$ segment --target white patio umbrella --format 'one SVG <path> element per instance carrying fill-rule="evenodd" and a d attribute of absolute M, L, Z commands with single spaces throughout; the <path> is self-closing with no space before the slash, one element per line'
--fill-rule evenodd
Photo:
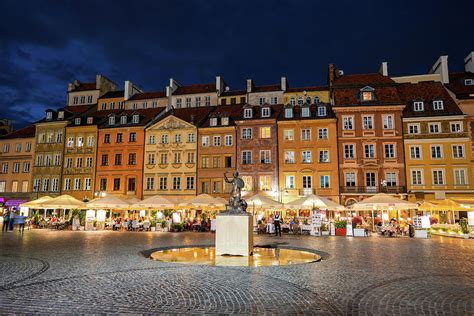
<path fill-rule="evenodd" d="M 21 204 L 20 203 L 20 207 L 25 207 L 32 208 L 39 207 L 39 203 L 40 204 L 47 201 L 52 199 L 52 197 L 48 196 L 44 196 L 42 197 L 37 199 Z"/>
<path fill-rule="evenodd" d="M 214 199 L 219 202 L 224 204 L 225 205 L 229 203 L 228 200 L 221 197 L 215 197 Z"/>
<path fill-rule="evenodd" d="M 141 201 L 140 199 L 133 197 L 134 198 L 130 198 L 125 201 L 127 202 L 131 205 L 132 205 Z"/>
<path fill-rule="evenodd" d="M 156 208 L 154 209 L 172 208 L 174 207 L 176 203 L 160 195 L 157 195 L 150 197 L 132 204 L 130 208 L 137 209 L 151 209 Z"/>
<path fill-rule="evenodd" d="M 102 209 L 127 209 L 130 205 L 128 202 L 114 196 L 106 196 L 106 197 L 95 199 L 91 201 L 86 204 L 87 208 Z"/>
<path fill-rule="evenodd" d="M 285 208 L 296 209 L 305 209 L 318 208 L 328 210 L 344 210 L 343 206 L 327 198 L 318 196 L 313 194 L 306 196 L 302 197 L 294 201 L 284 204 Z"/>
<path fill-rule="evenodd" d="M 73 197 L 69 195 L 62 195 L 40 203 L 38 203 L 38 207 L 49 209 L 85 209 L 86 207 L 86 203 L 76 199 Z"/>
<path fill-rule="evenodd" d="M 250 197 L 245 199 L 248 205 L 257 206 L 263 208 L 283 208 L 283 204 L 272 199 L 266 196 L 259 193 L 258 193 Z"/>
<path fill-rule="evenodd" d="M 207 194 L 201 194 L 197 196 L 196 196 L 185 202 L 179 203 L 178 206 L 187 207 L 201 208 L 214 207 L 225 207 L 225 203 L 222 202 L 218 200 Z"/>

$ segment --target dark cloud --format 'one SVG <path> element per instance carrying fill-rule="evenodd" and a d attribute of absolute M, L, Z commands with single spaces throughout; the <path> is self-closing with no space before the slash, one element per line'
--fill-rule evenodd
<path fill-rule="evenodd" d="M 473 1 L 332 1 L 216 1 L 212 0 L 120 1 L 29 1 L 5 0 L 0 2 L 0 106 L 3 116 L 14 120 L 17 127 L 41 118 L 46 108 L 62 106 L 65 101 L 67 83 L 75 79 L 91 82 L 97 73 L 103 73 L 121 85 L 124 80 L 132 80 L 146 90 L 162 89 L 171 76 L 183 83 L 212 82 L 216 74 L 222 75 L 231 87 L 244 87 L 246 78 L 251 77 L 259 84 L 277 83 L 281 75 L 287 75 L 291 85 L 324 84 L 326 76 L 327 63 L 334 62 L 347 73 L 377 71 L 380 62 L 388 61 L 391 74 L 411 74 L 425 72 L 440 54 L 450 54 L 450 69 L 457 70 L 462 69 L 462 58 L 473 48 L 470 21 L 474 6 Z"/>

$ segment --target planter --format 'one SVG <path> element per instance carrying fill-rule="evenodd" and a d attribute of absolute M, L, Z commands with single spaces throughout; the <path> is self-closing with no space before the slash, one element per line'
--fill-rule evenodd
<path fill-rule="evenodd" d="M 357 228 L 353 229 L 353 236 L 356 237 L 366 237 L 365 230 L 366 229 L 360 228 Z"/>
<path fill-rule="evenodd" d="M 154 232 L 156 231 L 156 227 L 151 227 L 151 231 Z"/>
<path fill-rule="evenodd" d="M 329 231 L 322 231 L 321 234 L 322 232 L 322 236 L 329 236 Z"/>
<path fill-rule="evenodd" d="M 347 229 L 345 228 L 337 228 L 335 229 L 336 233 L 336 236 L 346 236 L 347 232 Z"/>

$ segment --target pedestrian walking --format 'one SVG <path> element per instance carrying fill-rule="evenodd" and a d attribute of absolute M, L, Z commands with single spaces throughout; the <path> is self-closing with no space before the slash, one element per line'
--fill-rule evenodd
<path fill-rule="evenodd" d="M 10 214 L 10 213 L 7 209 L 3 215 L 3 221 L 2 232 L 4 231 L 8 231 L 9 226 Z"/>
<path fill-rule="evenodd" d="M 13 231 L 14 222 L 16 215 L 15 217 L 15 213 L 14 210 L 15 212 L 14 208 L 11 212 L 10 210 L 9 228 L 10 229 L 8 230 Z"/>
<path fill-rule="evenodd" d="M 281 217 L 279 212 L 277 211 L 274 216 L 273 221 L 274 219 L 275 231 L 275 236 L 280 236 L 281 238 Z"/>
<path fill-rule="evenodd" d="M 23 215 L 23 212 L 22 214 L 16 217 L 17 224 L 19 225 L 19 231 L 20 233 L 24 233 L 24 229 L 26 216 Z"/>

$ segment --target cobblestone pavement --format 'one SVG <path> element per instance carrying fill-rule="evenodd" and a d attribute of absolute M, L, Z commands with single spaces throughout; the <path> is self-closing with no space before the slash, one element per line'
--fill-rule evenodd
<path fill-rule="evenodd" d="M 212 245 L 215 235 L 204 233 L 71 232 L 26 231 L 21 237 L 17 232 L 0 234 L 0 313 L 222 313 L 259 314 L 263 313 L 294 314 L 304 313 L 308 314 L 385 315 L 389 314 L 412 315 L 429 314 L 474 315 L 474 241 L 441 237 L 434 237 L 428 240 L 378 237 L 364 238 L 285 236 L 281 238 L 262 236 L 255 237 L 256 244 L 273 244 L 317 250 L 324 257 L 321 262 L 301 265 L 252 268 L 192 266 L 152 261 L 141 254 L 152 248 L 188 245 Z"/>

